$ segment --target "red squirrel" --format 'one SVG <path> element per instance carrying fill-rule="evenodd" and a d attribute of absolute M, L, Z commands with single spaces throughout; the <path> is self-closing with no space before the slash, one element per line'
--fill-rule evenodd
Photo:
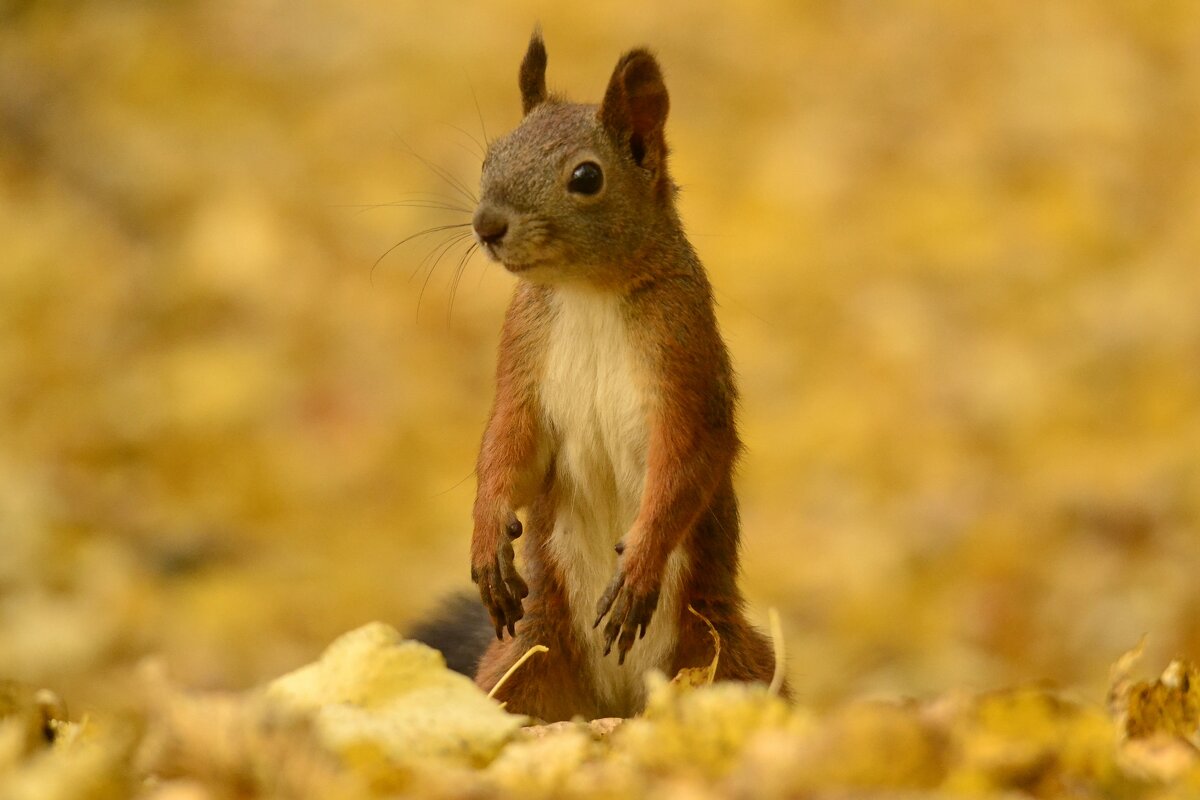
<path fill-rule="evenodd" d="M 515 672 L 496 694 L 509 710 L 550 721 L 636 714 L 645 705 L 644 671 L 653 668 L 668 673 L 712 663 L 714 643 L 704 622 L 688 611 L 689 604 L 715 626 L 721 642 L 717 679 L 770 682 L 776 666 L 769 640 L 746 621 L 739 587 L 739 517 L 732 476 L 740 445 L 735 422 L 736 389 L 727 349 L 718 331 L 710 282 L 678 218 L 664 132 L 669 103 L 659 64 L 649 51 L 637 48 L 620 57 L 600 105 L 571 103 L 545 89 L 546 49 L 535 30 L 518 73 L 524 116 L 520 126 L 488 146 L 472 228 L 484 251 L 519 279 L 503 324 L 493 405 L 478 459 L 470 571 L 497 634 L 477 665 L 476 682 L 487 690 L 535 643 L 550 649 Z M 515 563 L 513 541 L 524 534 L 521 571 Z"/>

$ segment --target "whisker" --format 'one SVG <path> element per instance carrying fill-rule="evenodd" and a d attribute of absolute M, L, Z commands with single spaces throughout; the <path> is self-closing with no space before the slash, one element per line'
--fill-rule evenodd
<path fill-rule="evenodd" d="M 451 322 L 454 303 L 459 285 L 469 261 L 476 251 L 479 245 L 477 241 L 473 241 L 465 250 L 459 259 L 456 265 L 451 285 L 451 289 L 447 317 L 447 325 Z"/>
<path fill-rule="evenodd" d="M 405 237 L 390 247 L 380 256 L 375 261 L 372 265 L 370 273 L 373 282 L 374 273 L 380 262 L 396 249 L 406 243 L 414 239 L 435 233 L 458 228 L 468 227 L 472 224 L 470 222 L 447 224 L 432 227 L 415 233 Z"/>
<path fill-rule="evenodd" d="M 438 260 L 454 245 L 462 241 L 472 235 L 469 233 L 458 233 L 450 236 L 446 239 L 434 245 L 425 255 L 418 264 L 416 269 L 410 274 L 409 283 L 419 274 L 425 269 L 426 265 L 435 265 Z"/>
<path fill-rule="evenodd" d="M 348 208 L 357 209 L 361 212 L 389 207 L 398 207 L 450 211 L 469 214 L 473 213 L 471 209 L 461 205 L 440 201 L 412 200 L 410 201 L 396 201 L 368 204 L 346 204 L 333 206 L 337 208 Z"/>
<path fill-rule="evenodd" d="M 484 143 L 490 146 L 490 137 L 488 136 L 484 119 L 475 89 L 469 77 L 465 75 L 465 69 L 464 74 L 467 78 L 468 85 L 470 89 L 480 125 L 483 137 Z"/>
<path fill-rule="evenodd" d="M 420 293 L 416 297 L 416 320 L 421 320 L 421 302 L 425 300 L 425 291 L 430 284 L 430 280 L 445 256 L 459 242 L 471 234 L 458 234 L 441 243 L 432 249 L 421 262 L 430 261 L 430 268 L 425 274 L 425 279 L 421 283 Z M 412 277 L 416 277 L 415 271 Z M 420 265 L 417 271 L 420 272 Z"/>
<path fill-rule="evenodd" d="M 432 498 L 438 498 L 456 489 L 464 483 L 476 475 L 476 471 L 474 469 L 454 484 L 446 489 L 433 495 Z"/>
<path fill-rule="evenodd" d="M 465 198 L 469 200 L 472 205 L 478 205 L 478 199 L 467 185 L 444 168 L 438 167 L 427 162 L 427 166 L 454 187 L 458 189 Z"/>
<path fill-rule="evenodd" d="M 469 155 L 476 158 L 480 158 L 482 163 L 482 158 L 476 152 L 466 145 L 458 141 L 454 141 L 453 144 L 458 147 L 462 150 Z"/>
<path fill-rule="evenodd" d="M 447 185 L 452 193 L 448 196 L 432 192 L 414 192 L 401 195 L 401 199 L 385 203 L 354 205 L 362 211 L 388 207 L 410 208 L 450 212 L 471 215 L 478 204 L 478 199 L 467 184 L 450 171 L 419 154 L 395 129 L 394 134 L 407 153 Z M 424 295 L 439 264 L 466 240 L 473 239 L 470 221 L 433 226 L 409 235 L 394 244 L 376 259 L 371 268 L 372 282 L 377 266 L 397 248 L 408 242 L 434 234 L 451 232 L 445 239 L 437 243 L 425 254 L 409 277 L 410 282 L 424 271 L 416 309 L 416 318 L 419 322 Z M 471 90 L 484 139 L 480 141 L 469 132 L 452 124 L 444 123 L 475 145 L 479 152 L 474 152 L 463 142 L 455 141 L 456 145 L 475 157 L 486 158 L 488 137 L 477 95 L 472 85 Z M 458 256 L 452 276 L 448 317 L 449 321 L 463 273 L 479 246 L 474 240 L 469 242 Z"/>
<path fill-rule="evenodd" d="M 465 151 L 478 156 L 481 162 L 486 156 L 486 146 L 482 143 L 473 135 L 464 129 L 456 125 L 449 123 L 443 123 L 448 127 L 464 136 L 478 148 L 478 153 L 474 152 L 463 146 Z"/>
<path fill-rule="evenodd" d="M 433 272 L 438 269 L 438 263 L 446 253 L 456 243 L 451 241 L 448 245 L 442 245 L 437 258 L 433 260 L 425 274 L 425 279 L 421 283 L 421 289 L 416 296 L 416 321 L 421 321 L 421 303 L 425 301 L 425 290 L 430 288 L 430 282 L 433 277 Z"/>
<path fill-rule="evenodd" d="M 401 209 L 430 209 L 436 211 L 457 211 L 463 213 L 470 213 L 474 211 L 456 199 L 446 197 L 442 194 L 435 194 L 431 192 L 410 192 L 401 200 L 390 200 L 385 203 L 342 203 L 330 206 L 336 209 L 358 209 L 362 211 L 372 211 L 378 209 L 388 209 L 388 207 L 401 207 Z"/>
<path fill-rule="evenodd" d="M 486 259 L 481 262 L 483 267 L 479 272 L 479 277 L 476 288 L 478 289 L 482 287 L 482 283 L 489 273 L 487 260 Z"/>
<path fill-rule="evenodd" d="M 470 202 L 472 206 L 478 205 L 478 200 L 466 185 L 447 170 L 433 163 L 419 154 L 396 132 L 397 137 L 407 150 L 407 153 L 444 181 L 464 198 Z"/>
<path fill-rule="evenodd" d="M 399 193 L 397 196 L 401 198 L 412 199 L 424 199 L 441 201 L 446 202 L 457 202 L 457 200 L 452 196 L 437 192 L 429 191 L 413 191 Z M 333 204 L 333 207 L 344 207 L 347 205 L 353 207 L 358 204 Z"/>
<path fill-rule="evenodd" d="M 374 204 L 368 203 L 342 203 L 329 204 L 330 208 L 370 208 L 403 202 L 432 202 L 449 204 L 460 204 L 461 200 L 453 196 L 437 192 L 416 191 L 399 193 L 397 196 L 400 200 Z"/>

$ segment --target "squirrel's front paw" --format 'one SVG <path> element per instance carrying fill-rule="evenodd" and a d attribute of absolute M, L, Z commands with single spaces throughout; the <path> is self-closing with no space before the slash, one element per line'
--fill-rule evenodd
<path fill-rule="evenodd" d="M 471 578 L 478 585 L 482 601 L 491 616 L 497 637 L 502 641 L 504 628 L 508 630 L 509 636 L 515 636 L 515 625 L 524 615 L 522 600 L 529 595 L 528 587 L 517 571 L 514 560 L 515 555 L 512 542 L 522 534 L 522 524 L 511 512 L 504 531 L 499 538 L 495 554 L 481 563 L 472 565 Z"/>
<path fill-rule="evenodd" d="M 657 583 L 651 588 L 639 588 L 631 582 L 623 565 L 619 564 L 614 576 L 597 606 L 597 615 L 593 628 L 598 627 L 605 616 L 611 614 L 604 630 L 605 641 L 604 656 L 611 652 L 613 642 L 617 643 L 619 664 L 623 665 L 626 653 L 630 650 L 637 638 L 643 637 L 659 598 L 659 589 Z"/>

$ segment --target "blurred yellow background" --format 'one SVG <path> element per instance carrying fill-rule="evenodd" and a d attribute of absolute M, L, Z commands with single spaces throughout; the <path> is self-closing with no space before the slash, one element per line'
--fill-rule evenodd
<path fill-rule="evenodd" d="M 509 129 L 520 119 L 515 70 L 536 20 L 546 32 L 551 88 L 595 102 L 620 52 L 645 43 L 660 54 L 673 100 L 669 132 L 684 218 L 712 277 L 742 386 L 744 569 L 756 619 L 781 610 L 797 694 L 817 704 L 852 695 L 985 688 L 1046 679 L 1099 692 L 1109 663 L 1147 632 L 1151 662 L 1200 652 L 1200 12 L 1190 0 L 797 2 L 587 4 L 341 1 L 37 2 L 0 3 L 0 675 L 54 687 L 75 704 L 119 702 L 136 660 L 160 652 L 185 684 L 244 687 L 310 660 L 334 635 L 374 618 L 405 626 L 467 581 L 474 456 L 488 406 L 499 323 L 514 279 L 476 254 L 456 281 L 457 249 L 430 268 L 439 235 L 391 247 L 421 229 L 466 218 L 401 204 L 457 191 L 420 162 L 426 159 L 473 188 L 480 168 L 476 140 Z"/>

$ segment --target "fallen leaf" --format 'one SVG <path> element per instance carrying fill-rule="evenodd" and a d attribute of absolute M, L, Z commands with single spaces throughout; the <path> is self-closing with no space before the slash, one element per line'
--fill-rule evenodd
<path fill-rule="evenodd" d="M 403 639 L 393 628 L 381 623 L 373 623 L 345 634 L 333 642 L 316 662 L 273 681 L 266 689 L 266 698 L 277 706 L 310 716 L 320 740 L 333 751 L 356 763 L 380 762 L 414 768 L 428 767 L 433 762 L 448 761 L 467 766 L 482 766 L 490 762 L 527 719 L 504 712 L 469 679 L 446 669 L 441 653 L 424 645 Z"/>

